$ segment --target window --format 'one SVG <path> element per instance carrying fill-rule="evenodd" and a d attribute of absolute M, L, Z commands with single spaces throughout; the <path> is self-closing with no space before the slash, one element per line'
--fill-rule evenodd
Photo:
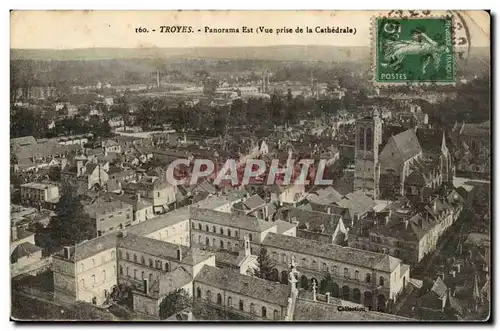
<path fill-rule="evenodd" d="M 202 236 L 200 236 L 202 235 L 198 236 L 198 240 L 199 244 L 202 244 Z"/>
<path fill-rule="evenodd" d="M 80 272 L 83 272 L 84 268 L 84 266 L 82 262 L 80 265 Z"/>
<path fill-rule="evenodd" d="M 207 301 L 211 301 L 212 299 L 212 295 L 210 290 L 207 290 L 206 293 L 206 297 Z"/>
<path fill-rule="evenodd" d="M 153 265 L 153 262 L 151 258 L 150 258 L 148 262 L 149 262 L 149 267 L 151 267 L 152 269 Z"/>
<path fill-rule="evenodd" d="M 304 257 L 302 260 L 302 266 L 304 267 L 308 267 L 307 262 L 307 261 Z"/>
<path fill-rule="evenodd" d="M 347 268 L 344 268 L 344 277 L 348 279 L 350 277 L 349 272 Z"/>
<path fill-rule="evenodd" d="M 200 287 L 197 287 L 197 298 L 201 298 L 201 291 Z"/>
<path fill-rule="evenodd" d="M 153 275 L 152 273 L 149 273 L 149 278 L 148 276 L 149 282 L 150 283 L 152 283 Z"/>
<path fill-rule="evenodd" d="M 104 282 L 106 279 L 106 271 L 104 270 L 102 272 L 102 276 Z"/>
<path fill-rule="evenodd" d="M 249 240 L 252 241 L 253 241 L 253 239 L 252 234 L 249 234 Z"/>
<path fill-rule="evenodd" d="M 201 230 L 202 230 L 202 226 L 200 222 L 198 225 L 198 229 Z"/>
<path fill-rule="evenodd" d="M 283 263 L 287 263 L 287 255 L 283 253 L 282 256 L 282 261 Z"/>
<path fill-rule="evenodd" d="M 379 284 L 380 286 L 384 286 L 384 277 L 382 276 L 380 276 L 379 280 Z"/>
<path fill-rule="evenodd" d="M 314 259 L 312 262 L 312 269 L 315 270 L 317 269 L 317 263 Z"/>
<path fill-rule="evenodd" d="M 122 252 L 120 249 L 118 252 L 118 256 L 121 260 L 122 256 Z"/>
<path fill-rule="evenodd" d="M 328 272 L 328 268 L 325 262 L 324 264 L 323 262 L 322 267 L 322 271 L 327 272 Z"/>
<path fill-rule="evenodd" d="M 244 310 L 244 304 L 243 300 L 240 300 L 239 303 L 239 310 L 242 311 Z"/>
<path fill-rule="evenodd" d="M 129 260 L 130 260 L 130 255 L 127 251 L 126 255 L 126 259 Z"/>
<path fill-rule="evenodd" d="M 224 232 L 224 231 L 222 227 L 220 229 L 220 234 L 222 234 L 223 236 Z"/>
<path fill-rule="evenodd" d="M 167 261 L 165 264 L 165 271 L 168 272 L 169 272 L 170 269 L 169 264 Z"/>
<path fill-rule="evenodd" d="M 206 232 L 209 232 L 209 227 L 207 224 L 205 227 Z"/>
<path fill-rule="evenodd" d="M 123 266 L 120 265 L 119 270 L 120 271 L 120 275 L 123 275 Z"/>
<path fill-rule="evenodd" d="M 133 261 L 136 262 L 137 262 L 137 257 L 135 253 L 133 256 Z"/>
<path fill-rule="evenodd" d="M 213 238 L 213 242 L 212 246 L 216 247 L 216 240 L 217 239 Z"/>
<path fill-rule="evenodd" d="M 370 283 L 371 281 L 371 276 L 368 272 L 365 277 L 365 279 L 366 283 Z"/>
<path fill-rule="evenodd" d="M 232 246 L 231 242 L 228 242 L 227 244 L 227 248 L 230 252 L 232 250 Z"/>
<path fill-rule="evenodd" d="M 216 232 L 216 228 L 214 225 L 212 228 L 212 232 L 216 233 L 214 232 Z"/>
<path fill-rule="evenodd" d="M 222 297 L 220 293 L 218 293 L 217 296 L 217 304 L 222 305 Z"/>
<path fill-rule="evenodd" d="M 229 229 L 227 229 L 227 235 L 230 236 L 231 236 L 231 230 Z"/>
<path fill-rule="evenodd" d="M 141 257 L 141 264 L 145 264 L 145 259 L 143 255 Z"/>
<path fill-rule="evenodd" d="M 255 314 L 255 304 L 253 303 L 251 303 L 250 308 L 250 312 L 253 314 Z"/>
<path fill-rule="evenodd" d="M 94 274 L 91 276 L 91 282 L 94 287 L 96 283 L 96 278 Z"/>
<path fill-rule="evenodd" d="M 239 238 L 239 234 L 238 231 L 235 231 L 235 237 L 238 238 Z"/>
<path fill-rule="evenodd" d="M 92 264 L 94 268 L 95 266 L 95 261 L 96 260 L 92 259 Z"/>
<path fill-rule="evenodd" d="M 262 317 L 267 318 L 267 311 L 266 307 L 263 306 L 261 309 L 261 313 Z"/>
<path fill-rule="evenodd" d="M 232 307 L 232 298 L 230 297 L 228 297 L 228 301 L 227 305 L 230 307 Z"/>
<path fill-rule="evenodd" d="M 356 270 L 355 273 L 355 280 L 359 280 L 359 271 Z"/>
<path fill-rule="evenodd" d="M 144 280 L 145 278 L 145 273 L 143 270 L 141 273 L 141 280 Z"/>
<path fill-rule="evenodd" d="M 134 279 L 137 279 L 137 269 L 134 269 Z"/>
<path fill-rule="evenodd" d="M 111 253 L 111 259 L 115 259 L 115 252 L 114 249 Z"/>
<path fill-rule="evenodd" d="M 157 197 L 160 197 L 160 192 L 157 192 Z"/>
<path fill-rule="evenodd" d="M 80 286 L 81 288 L 85 288 L 85 283 L 84 279 L 81 279 L 80 282 Z"/>
<path fill-rule="evenodd" d="M 129 267 L 126 267 L 126 276 L 129 276 Z"/>

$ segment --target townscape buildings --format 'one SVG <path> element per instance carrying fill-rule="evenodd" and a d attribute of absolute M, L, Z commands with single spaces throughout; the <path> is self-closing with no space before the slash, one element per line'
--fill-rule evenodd
<path fill-rule="evenodd" d="M 11 169 L 19 181 L 11 184 L 11 272 L 16 281 L 50 274 L 49 300 L 59 306 L 84 304 L 111 312 L 119 306 L 135 319 L 300 321 L 307 320 L 351 320 L 388 321 L 477 319 L 490 308 L 489 208 L 483 194 L 489 190 L 486 174 L 490 171 L 485 149 L 489 150 L 490 128 L 489 123 L 457 123 L 450 132 L 434 124 L 420 106 L 405 101 L 399 109 L 365 106 L 359 112 L 340 110 L 327 125 L 315 120 L 277 126 L 274 131 L 258 137 L 242 129 L 208 137 L 196 132 L 180 132 L 164 129 L 153 132 L 127 131 L 124 118 L 116 116 L 106 119 L 112 133 L 107 137 L 75 135 L 47 139 L 30 136 L 11 138 Z M 322 175 L 311 171 L 307 175 L 333 179 L 328 185 L 264 183 L 267 178 L 258 178 L 247 185 L 213 184 L 213 177 L 208 176 L 191 185 L 171 183 L 166 172 L 170 163 L 183 158 L 190 164 L 175 174 L 188 177 L 197 159 L 209 159 L 218 167 L 232 157 L 241 171 L 248 160 L 259 159 L 269 166 L 276 159 L 282 167 L 290 160 L 325 160 L 326 168 Z M 337 84 L 324 84 L 312 77 L 310 87 L 295 88 L 293 82 L 275 82 L 270 71 L 265 69 L 257 85 L 225 83 L 215 86 L 211 106 L 215 107 L 261 95 L 273 98 L 273 89 L 289 85 L 289 98 L 298 97 L 319 103 L 323 97 L 342 101 L 347 90 Z M 65 241 L 54 247 L 53 219 L 59 220 L 69 196 L 75 197 L 75 220 L 88 225 L 90 237 L 75 242 Z M 100 118 L 118 101 L 110 83 L 98 83 L 95 87 L 75 87 L 76 94 L 85 96 L 90 88 L 108 92 L 88 116 Z M 21 98 L 45 98 L 56 93 L 54 88 L 40 88 Z M 55 110 L 79 111 L 63 102 Z M 160 75 L 156 72 L 157 89 L 161 90 Z M 71 215 L 61 221 L 71 225 Z M 195 89 L 185 88 L 187 95 Z"/>

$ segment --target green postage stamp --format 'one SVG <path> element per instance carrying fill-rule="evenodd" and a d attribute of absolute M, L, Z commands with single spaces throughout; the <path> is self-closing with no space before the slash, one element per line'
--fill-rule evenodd
<path fill-rule="evenodd" d="M 375 82 L 391 84 L 404 83 L 421 83 L 454 84 L 456 79 L 453 35 L 453 26 L 452 17 L 426 18 L 403 18 L 379 17 L 375 20 L 375 43 L 376 43 L 374 60 L 375 72 Z"/>

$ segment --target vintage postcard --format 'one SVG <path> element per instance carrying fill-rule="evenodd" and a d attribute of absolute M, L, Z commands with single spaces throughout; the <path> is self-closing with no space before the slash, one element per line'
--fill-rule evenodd
<path fill-rule="evenodd" d="M 221 321 L 301 322 L 305 321 L 362 322 L 489 321 L 491 312 L 491 104 L 490 13 L 483 11 L 384 10 L 380 11 L 13 11 L 11 15 L 10 104 L 10 170 L 11 228 L 10 236 L 11 318 L 15 321 L 158 321 L 162 322 Z"/>

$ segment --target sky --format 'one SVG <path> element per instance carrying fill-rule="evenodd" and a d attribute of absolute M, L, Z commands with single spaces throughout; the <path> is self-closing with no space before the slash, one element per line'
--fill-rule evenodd
<path fill-rule="evenodd" d="M 109 48 L 191 47 L 240 46 L 299 45 L 370 46 L 372 37 L 371 29 L 373 17 L 388 13 L 371 11 L 189 11 L 11 11 L 11 48 L 22 49 L 64 49 L 104 47 Z M 213 28 L 241 28 L 246 26 L 255 30 L 260 26 L 277 29 L 286 27 L 294 30 L 298 27 L 348 27 L 356 30 L 356 34 L 296 34 L 259 34 L 253 33 L 241 34 L 206 34 L 197 30 L 204 30 L 205 26 Z M 483 47 L 490 45 L 490 20 L 488 14 L 482 11 L 468 11 L 463 13 L 471 33 L 471 45 Z M 193 26 L 194 33 L 175 34 L 159 33 L 161 25 L 167 26 L 176 25 Z M 148 28 L 151 33 L 135 33 L 138 27 Z M 444 12 L 432 12 L 437 16 Z"/>

